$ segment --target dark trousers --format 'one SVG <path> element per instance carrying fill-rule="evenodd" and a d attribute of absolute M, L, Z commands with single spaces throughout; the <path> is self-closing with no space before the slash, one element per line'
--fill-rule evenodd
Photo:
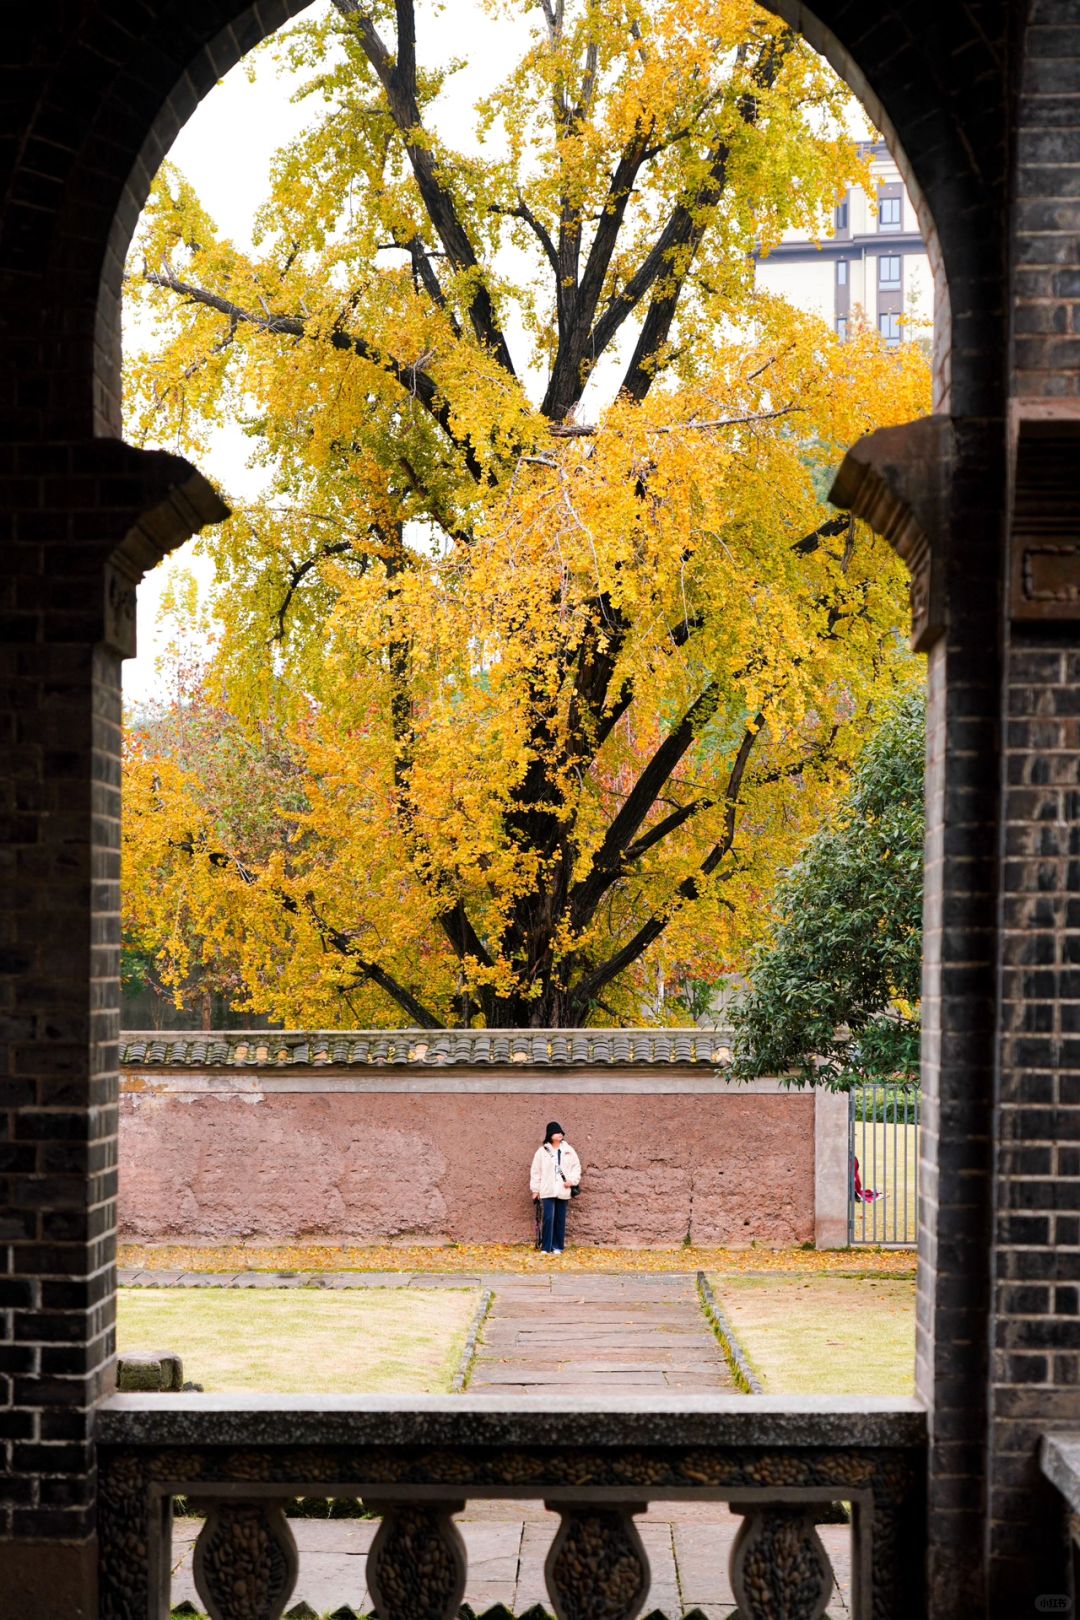
<path fill-rule="evenodd" d="M 567 1209 L 569 1200 L 551 1197 L 542 1199 L 541 1248 L 547 1252 L 564 1249 Z"/>

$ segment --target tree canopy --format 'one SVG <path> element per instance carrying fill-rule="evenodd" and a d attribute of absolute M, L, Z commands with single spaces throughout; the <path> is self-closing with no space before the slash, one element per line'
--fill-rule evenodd
<path fill-rule="evenodd" d="M 915 344 L 891 353 L 866 329 L 842 344 L 819 322 L 755 293 L 752 254 L 794 227 L 827 231 L 836 195 L 862 172 L 841 83 L 792 31 L 745 0 L 541 1 L 521 52 L 477 108 L 478 139 L 457 151 L 439 134 L 438 99 L 452 69 L 425 54 L 422 7 L 340 0 L 328 17 L 294 27 L 277 48 L 305 74 L 311 126 L 277 155 L 254 254 L 224 239 L 176 170 L 160 175 L 129 264 L 128 288 L 156 335 L 127 366 L 128 431 L 197 456 L 222 420 L 242 421 L 268 482 L 212 539 L 218 642 L 197 687 L 237 763 L 232 790 L 201 749 L 152 729 L 130 743 L 125 819 L 127 928 L 180 961 L 184 929 L 215 941 L 248 988 L 252 1008 L 289 1022 L 535 1025 L 642 1021 L 658 1008 L 657 976 L 715 979 L 745 951 L 773 877 L 836 795 L 877 703 L 905 676 L 902 570 L 882 544 L 821 504 L 815 484 L 862 432 L 927 408 L 928 366 Z M 255 816 L 236 813 L 252 748 L 289 758 L 289 792 Z"/>
<path fill-rule="evenodd" d="M 783 878 L 771 905 L 775 926 L 750 963 L 750 988 L 735 1008 L 737 1068 L 746 1075 L 793 1073 L 802 1083 L 836 1083 L 856 1074 L 866 1079 L 917 1078 L 919 1058 L 924 812 L 925 698 L 917 689 L 896 704 L 861 754 L 842 804 Z"/>

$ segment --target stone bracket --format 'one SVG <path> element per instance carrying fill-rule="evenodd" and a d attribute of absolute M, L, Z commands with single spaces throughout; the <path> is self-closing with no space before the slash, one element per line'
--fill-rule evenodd
<path fill-rule="evenodd" d="M 1015 622 L 1053 626 L 1080 623 L 1080 402 L 1073 400 L 1022 400 L 1014 401 L 1010 419 L 1010 492 L 1009 595 L 1010 617 Z"/>
<path fill-rule="evenodd" d="M 926 652 L 944 631 L 946 623 L 944 560 L 951 505 L 951 487 L 956 458 L 954 425 L 951 416 L 936 415 L 897 426 L 879 429 L 863 437 L 846 453 L 829 494 L 830 502 L 864 520 L 891 545 L 909 569 L 913 650 Z"/>
<path fill-rule="evenodd" d="M 96 440 L 92 457 L 99 477 L 107 480 L 126 510 L 128 528 L 105 564 L 101 643 L 124 659 L 136 655 L 136 588 L 146 573 L 202 528 L 225 520 L 231 511 L 209 481 L 183 458 L 161 451 L 145 451 L 116 440 Z"/>

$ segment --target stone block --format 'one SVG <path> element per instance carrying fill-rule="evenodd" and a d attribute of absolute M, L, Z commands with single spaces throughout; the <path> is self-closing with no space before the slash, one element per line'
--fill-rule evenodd
<path fill-rule="evenodd" d="M 117 1358 L 116 1369 L 116 1386 L 119 1392 L 179 1392 L 184 1386 L 182 1361 L 179 1356 L 170 1352 L 154 1352 L 150 1353 L 132 1353 Z"/>

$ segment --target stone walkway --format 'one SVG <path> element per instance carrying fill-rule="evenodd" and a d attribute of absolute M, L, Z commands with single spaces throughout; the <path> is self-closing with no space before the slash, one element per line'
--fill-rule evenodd
<path fill-rule="evenodd" d="M 688 1274 L 593 1275 L 558 1272 L 556 1259 L 548 1276 L 508 1276 L 484 1279 L 495 1293 L 468 1385 L 470 1393 L 549 1395 L 556 1401 L 570 1395 L 733 1392 L 734 1386 L 726 1360 L 703 1314 L 694 1277 Z"/>

